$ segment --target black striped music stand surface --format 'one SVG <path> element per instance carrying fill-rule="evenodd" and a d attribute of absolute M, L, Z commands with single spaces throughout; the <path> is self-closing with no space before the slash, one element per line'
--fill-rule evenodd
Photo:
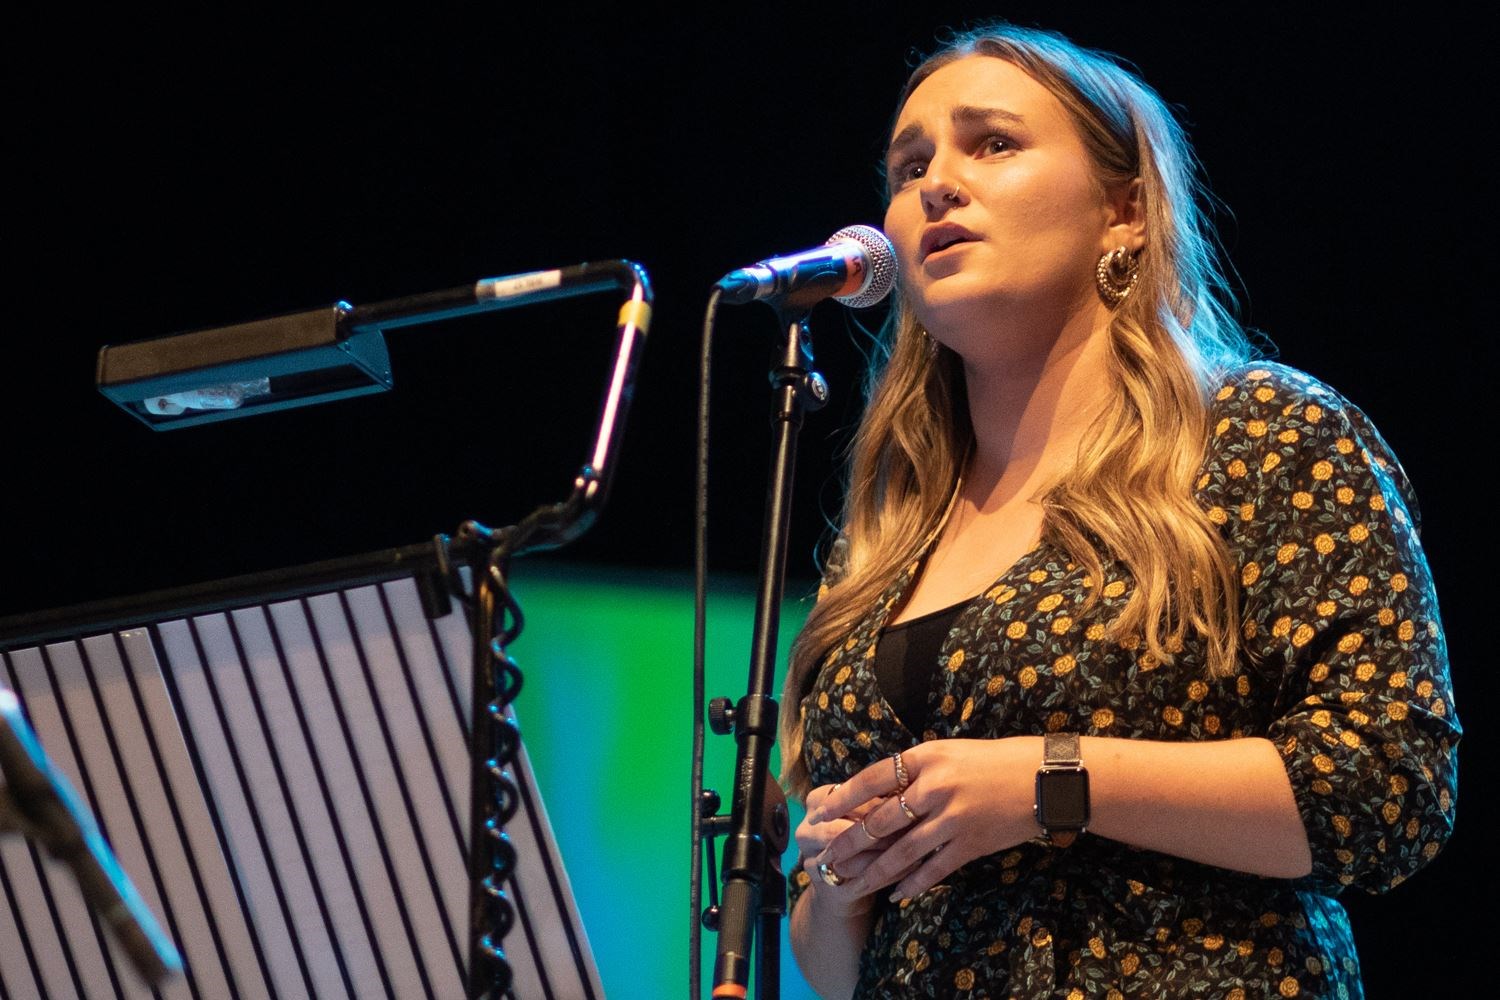
<path fill-rule="evenodd" d="M 139 980 L 87 908 L 68 871 L 18 835 L 0 839 L 0 989 L 5 998 L 151 997 L 216 1000 L 223 998 L 462 998 L 467 956 L 468 720 L 472 653 L 468 623 L 460 611 L 429 620 L 410 571 L 359 574 L 376 580 L 353 585 L 300 586 L 275 573 L 228 583 L 220 597 L 155 595 L 149 620 L 117 601 L 103 613 L 60 614 L 0 621 L 0 683 L 15 691 L 48 754 L 91 807 L 124 868 L 183 956 L 185 973 L 154 993 Z M 518 998 L 603 998 L 604 992 L 524 748 L 515 774 L 523 807 L 507 828 L 520 860 L 507 890 L 520 917 L 504 942 Z M 244 596 L 263 580 L 264 601 Z"/>

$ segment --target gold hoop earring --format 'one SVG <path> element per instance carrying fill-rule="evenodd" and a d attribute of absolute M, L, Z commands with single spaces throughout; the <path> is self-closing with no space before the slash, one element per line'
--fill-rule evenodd
<path fill-rule="evenodd" d="M 1123 245 L 1101 256 L 1096 267 L 1096 287 L 1103 302 L 1112 308 L 1119 306 L 1128 296 L 1135 286 L 1139 275 L 1139 255 L 1131 255 Z"/>

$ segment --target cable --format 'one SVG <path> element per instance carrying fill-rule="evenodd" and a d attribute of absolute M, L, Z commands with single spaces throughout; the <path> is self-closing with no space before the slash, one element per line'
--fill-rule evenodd
<path fill-rule="evenodd" d="M 705 313 L 701 342 L 695 493 L 694 553 L 694 586 L 695 608 L 693 664 L 693 706 L 691 800 L 690 951 L 689 960 L 690 1000 L 701 998 L 702 864 L 702 827 L 704 750 L 707 566 L 707 544 L 712 333 L 721 293 L 716 286 L 710 296 Z"/>

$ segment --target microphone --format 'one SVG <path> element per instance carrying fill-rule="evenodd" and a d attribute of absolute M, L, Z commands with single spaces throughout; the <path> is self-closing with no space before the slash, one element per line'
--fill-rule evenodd
<path fill-rule="evenodd" d="M 725 303 L 740 304 L 760 300 L 773 300 L 782 305 L 808 308 L 825 298 L 832 297 L 852 307 L 860 308 L 876 304 L 888 294 L 894 285 L 896 272 L 895 251 L 889 239 L 878 229 L 865 225 L 854 225 L 838 231 L 821 247 L 790 255 L 767 259 L 749 267 L 730 272 L 717 283 Z"/>
<path fill-rule="evenodd" d="M 80 802 L 67 780 L 51 764 L 22 713 L 15 694 L 0 688 L 0 811 L 0 832 L 15 829 L 40 841 L 52 856 L 66 863 L 72 870 L 87 903 L 108 926 L 138 972 L 149 984 L 159 984 L 182 968 L 180 956 L 130 882 L 85 806 Z"/>

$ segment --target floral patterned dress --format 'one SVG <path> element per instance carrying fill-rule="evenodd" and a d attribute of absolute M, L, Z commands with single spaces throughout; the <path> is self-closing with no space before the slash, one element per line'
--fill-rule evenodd
<path fill-rule="evenodd" d="M 916 574 L 913 564 L 842 646 L 828 654 L 802 703 L 806 759 L 814 786 L 844 780 L 872 762 L 928 739 L 1023 736 L 1055 731 L 1162 741 L 1267 737 L 1283 756 L 1312 850 L 1313 871 L 1301 880 L 1280 880 L 1242 874 L 1086 835 L 1066 849 L 1033 842 L 971 862 L 929 891 L 896 905 L 878 898 L 874 927 L 861 958 L 857 997 L 1020 998 L 1024 1000 L 1117 1000 L 1124 997 L 1361 998 L 1357 956 L 1344 911 L 1333 897 L 1348 886 L 1378 893 L 1398 884 L 1438 853 L 1453 824 L 1458 734 L 1434 588 L 1418 541 L 1415 504 L 1399 464 L 1366 416 L 1330 388 L 1287 366 L 1261 363 L 1229 373 L 1211 404 L 1212 437 L 1196 493 L 1240 566 L 1244 655 L 1234 677 L 1209 679 L 1192 639 L 1169 666 L 1149 656 L 1137 639 L 1106 640 L 1104 627 L 1129 597 L 1132 581 L 1118 563 L 1095 582 L 1045 539 L 960 612 L 933 667 L 926 719 L 907 725 L 882 697 L 870 665 L 880 631 Z M 809 882 L 799 868 L 792 880 L 793 900 Z M 1095 586 L 1101 598 L 1085 612 L 1084 601 Z"/>

